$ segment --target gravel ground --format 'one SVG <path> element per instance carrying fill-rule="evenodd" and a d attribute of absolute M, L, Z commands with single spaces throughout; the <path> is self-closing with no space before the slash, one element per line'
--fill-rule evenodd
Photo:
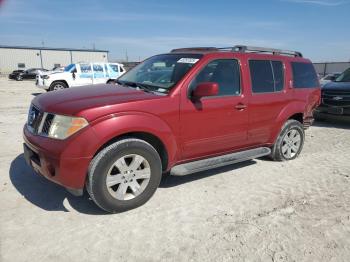
<path fill-rule="evenodd" d="M 288 162 L 272 162 L 266 159 L 261 159 L 184 177 L 165 177 L 153 198 L 141 208 L 120 214 L 108 215 L 99 210 L 87 196 L 74 197 L 58 186 L 35 174 L 25 164 L 22 152 L 22 129 L 31 99 L 43 91 L 35 87 L 32 81 L 18 82 L 0 78 L 0 261 L 188 261 L 350 261 L 350 123 L 326 122 L 317 123 L 307 131 L 304 150 L 298 159 Z"/>

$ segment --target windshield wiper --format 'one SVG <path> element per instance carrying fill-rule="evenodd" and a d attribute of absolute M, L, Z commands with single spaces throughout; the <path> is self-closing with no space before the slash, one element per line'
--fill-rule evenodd
<path fill-rule="evenodd" d="M 126 86 L 134 87 L 142 90 L 146 92 L 157 92 L 157 90 L 152 89 L 150 86 L 142 83 L 127 81 L 123 81 L 117 80 L 116 83 Z"/>

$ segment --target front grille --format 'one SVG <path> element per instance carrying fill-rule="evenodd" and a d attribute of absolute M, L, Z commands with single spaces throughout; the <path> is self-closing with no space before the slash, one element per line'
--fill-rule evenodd
<path fill-rule="evenodd" d="M 42 112 L 34 106 L 32 105 L 30 108 L 28 116 L 27 124 L 28 130 L 34 134 L 38 134 L 46 136 L 48 135 L 52 122 L 54 118 L 54 115 L 49 113 L 44 113 Z"/>
<path fill-rule="evenodd" d="M 43 115 L 43 113 L 38 109 L 34 106 L 32 105 L 29 111 L 27 123 L 29 130 L 34 133 L 38 133 L 38 131 Z"/>
<path fill-rule="evenodd" d="M 41 134 L 46 135 L 48 135 L 54 116 L 53 114 L 47 114 L 44 122 L 43 125 L 41 132 Z"/>
<path fill-rule="evenodd" d="M 341 91 L 333 90 L 335 91 L 326 90 L 322 92 L 322 100 L 323 104 L 331 106 L 344 107 L 350 107 L 350 91 Z"/>

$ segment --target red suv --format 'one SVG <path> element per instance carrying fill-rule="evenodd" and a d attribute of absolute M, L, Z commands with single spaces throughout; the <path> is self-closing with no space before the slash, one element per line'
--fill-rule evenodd
<path fill-rule="evenodd" d="M 76 195 L 81 195 L 85 187 L 97 205 L 108 212 L 120 212 L 140 206 L 150 199 L 158 187 L 163 173 L 168 172 L 173 175 L 184 175 L 267 155 L 278 161 L 295 159 L 303 149 L 304 131 L 313 121 L 313 110 L 320 104 L 320 92 L 319 83 L 312 63 L 298 52 L 242 46 L 236 46 L 231 48 L 192 48 L 176 49 L 167 54 L 157 55 L 146 60 L 119 78 L 116 85 L 98 85 L 68 89 L 40 95 L 32 101 L 27 122 L 24 128 L 24 153 L 27 163 L 43 176 L 63 186 Z"/>

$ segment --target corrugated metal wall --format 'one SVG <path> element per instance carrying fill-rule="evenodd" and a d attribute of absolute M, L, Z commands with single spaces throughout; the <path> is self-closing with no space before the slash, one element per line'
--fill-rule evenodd
<path fill-rule="evenodd" d="M 68 51 L 45 50 L 42 50 L 41 53 L 42 53 L 43 67 L 43 68 L 47 69 L 51 69 L 53 68 L 55 64 L 60 64 L 60 66 L 66 66 L 70 64 L 71 63 L 71 59 L 70 52 Z"/>
<path fill-rule="evenodd" d="M 340 73 L 344 71 L 348 68 L 350 68 L 350 62 L 330 62 L 326 63 L 314 63 L 315 68 L 316 72 L 322 76 L 332 73 L 340 72 Z"/>
<path fill-rule="evenodd" d="M 40 50 L 19 49 L 1 48 L 0 49 L 0 72 L 3 73 L 8 73 L 16 69 L 18 69 L 18 63 L 25 63 L 26 68 L 41 68 Z"/>
<path fill-rule="evenodd" d="M 0 74 L 7 74 L 17 69 L 21 69 L 23 68 L 18 68 L 18 64 L 21 63 L 26 64 L 24 69 L 35 68 L 39 68 L 52 69 L 56 63 L 62 66 L 66 66 L 72 62 L 74 63 L 82 61 L 89 62 L 108 62 L 108 52 L 80 51 L 53 50 L 27 49 L 5 48 L 0 48 Z"/>
<path fill-rule="evenodd" d="M 92 52 L 76 51 L 72 51 L 72 55 L 73 63 L 82 62 L 108 62 L 108 58 L 107 53 L 101 52 Z"/>

